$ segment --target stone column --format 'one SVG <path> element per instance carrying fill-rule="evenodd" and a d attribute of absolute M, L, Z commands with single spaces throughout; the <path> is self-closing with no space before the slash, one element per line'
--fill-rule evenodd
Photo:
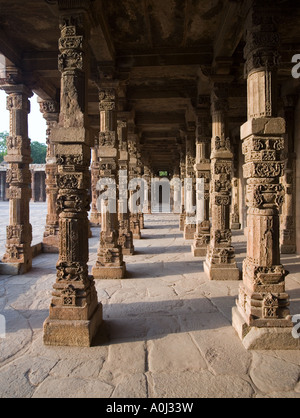
<path fill-rule="evenodd" d="M 90 27 L 89 5 L 91 1 L 81 2 L 78 8 L 67 9 L 72 5 L 68 0 L 59 1 L 61 36 L 59 40 L 59 69 L 61 73 L 61 92 L 59 125 L 51 130 L 51 142 L 55 144 L 58 170 L 57 178 L 58 192 L 58 205 L 60 210 L 59 223 L 59 259 L 57 265 L 57 276 L 50 308 L 50 314 L 44 325 L 44 341 L 45 345 L 89 347 L 102 321 L 102 306 L 98 302 L 93 277 L 89 276 L 87 263 L 89 258 L 88 233 L 88 213 L 90 206 L 89 188 L 90 182 L 90 174 L 89 169 L 91 153 L 91 144 L 87 122 L 88 42 Z"/>
<path fill-rule="evenodd" d="M 240 230 L 241 228 L 239 213 L 239 183 L 238 178 L 234 177 L 233 176 L 232 183 L 232 198 L 231 213 L 230 218 L 231 216 L 231 229 L 234 230 Z"/>
<path fill-rule="evenodd" d="M 31 248 L 32 234 L 32 228 L 29 219 L 29 204 L 31 197 L 31 175 L 29 167 L 31 160 L 30 140 L 28 137 L 28 115 L 30 112 L 30 104 L 29 99 L 33 93 L 23 84 L 17 83 L 22 80 L 22 76 L 17 69 L 13 68 L 6 71 L 12 75 L 6 80 L 2 80 L 1 88 L 8 94 L 7 101 L 7 108 L 10 114 L 10 131 L 7 140 L 7 155 L 4 160 L 10 164 L 6 174 L 6 179 L 9 186 L 7 193 L 9 200 L 9 226 L 7 226 L 6 252 L 2 260 L 7 266 L 0 266 L 0 271 L 4 274 L 24 274 L 32 269 L 32 252 Z M 15 83 L 10 82 L 15 79 Z"/>
<path fill-rule="evenodd" d="M 31 189 L 32 191 L 31 196 L 31 200 L 32 202 L 36 202 L 36 182 L 35 169 L 33 168 L 30 169 L 31 177 Z"/>
<path fill-rule="evenodd" d="M 105 197 L 101 203 L 101 229 L 100 244 L 97 261 L 92 271 L 95 279 L 121 279 L 125 278 L 126 268 L 123 258 L 122 249 L 118 242 L 119 238 L 118 205 L 118 179 L 119 155 L 117 128 L 117 106 L 116 108 L 118 82 L 111 80 L 112 81 L 102 82 L 99 89 L 100 111 L 99 158 L 100 156 L 100 173 L 101 181 L 104 181 L 99 194 L 103 194 L 108 186 Z"/>
<path fill-rule="evenodd" d="M 57 206 L 57 199 L 58 191 L 56 179 L 58 174 L 56 160 L 55 146 L 51 141 L 51 130 L 57 127 L 59 116 L 59 108 L 57 103 L 52 100 L 44 100 L 40 101 L 40 110 L 47 124 L 47 135 L 46 142 L 48 146 L 46 161 L 46 188 L 47 210 L 47 214 L 45 230 L 43 240 L 43 252 L 57 253 L 59 244 L 59 214 Z"/>
<path fill-rule="evenodd" d="M 185 158 L 186 152 L 182 149 L 180 153 L 180 177 L 182 184 L 181 190 L 182 196 L 181 200 L 182 206 L 182 210 L 180 216 L 180 232 L 184 232 L 186 214 L 185 207 L 185 188 L 186 168 L 186 156 Z"/>
<path fill-rule="evenodd" d="M 139 177 L 138 163 L 137 156 L 137 136 L 135 132 L 135 127 L 131 122 L 128 134 L 129 158 L 129 182 Z M 132 207 L 129 206 L 130 214 L 130 228 L 133 234 L 133 238 L 137 240 L 141 240 L 141 229 L 139 213 L 138 211 L 133 211 Z M 131 190 L 129 193 L 130 199 L 136 192 Z"/>
<path fill-rule="evenodd" d="M 97 227 L 101 225 L 101 212 L 98 211 L 97 205 L 97 201 L 99 197 L 99 191 L 97 188 L 97 184 L 101 177 L 100 174 L 99 149 L 99 138 L 96 137 L 94 147 L 92 148 L 91 169 L 91 187 L 92 201 L 90 219 L 91 226 Z"/>
<path fill-rule="evenodd" d="M 296 159 L 294 139 L 295 132 L 295 109 L 298 99 L 298 95 L 288 95 L 283 98 L 284 102 L 284 108 L 285 118 L 287 125 L 287 139 L 285 142 L 285 168 L 284 177 L 282 177 L 280 182 L 284 187 L 285 195 L 280 218 L 280 242 L 281 254 L 296 254 L 296 207 L 295 203 L 296 187 Z"/>
<path fill-rule="evenodd" d="M 195 163 L 195 153 L 196 145 L 195 128 L 195 124 L 189 124 L 186 139 L 186 178 L 187 182 L 185 186 L 185 210 L 186 212 L 184 230 L 184 240 L 193 240 L 196 232 L 196 224 L 195 217 L 196 211 L 192 211 L 192 207 L 194 206 L 196 202 L 195 195 L 196 191 L 195 190 L 196 183 L 194 167 Z"/>
<path fill-rule="evenodd" d="M 210 172 L 211 168 L 209 156 L 211 139 L 210 118 L 209 109 L 202 108 L 198 110 L 197 119 L 196 150 L 196 160 L 195 169 L 198 189 L 198 185 L 199 179 L 204 179 L 204 196 L 197 196 L 197 205 L 202 205 L 203 209 L 203 219 L 199 219 L 199 211 L 197 207 L 197 218 L 196 233 L 194 237 L 194 242 L 192 248 L 193 255 L 196 257 L 206 256 L 207 252 L 207 248 L 210 242 L 210 218 L 209 214 L 210 196 L 210 179 L 211 175 Z M 208 96 L 205 101 L 203 97 L 203 102 L 209 106 L 210 100 Z M 199 192 L 197 189 L 197 195 Z"/>
<path fill-rule="evenodd" d="M 240 292 L 236 307 L 233 311 L 233 324 L 246 349 L 266 349 L 279 350 L 299 347 L 299 341 L 292 338 L 292 323 L 289 314 L 289 298 L 285 290 L 285 282 L 286 272 L 280 262 L 279 239 L 279 210 L 283 200 L 283 186 L 279 183 L 284 171 L 284 164 L 281 159 L 281 154 L 284 147 L 284 137 L 286 130 L 285 120 L 277 117 L 277 79 L 279 36 L 275 23 L 274 17 L 271 13 L 274 3 L 269 1 L 263 2 L 254 1 L 248 17 L 245 53 L 248 84 L 248 121 L 241 127 L 241 137 L 243 141 L 243 152 L 245 156 L 244 175 L 247 180 L 247 202 L 248 210 L 247 219 L 248 231 L 247 254 L 243 268 L 243 282 L 240 286 Z"/>
<path fill-rule="evenodd" d="M 212 92 L 212 124 L 213 130 L 211 161 L 211 199 L 212 215 L 211 238 L 210 244 L 208 248 L 206 260 L 204 264 L 204 269 L 210 280 L 239 280 L 240 274 L 235 259 L 235 252 L 232 243 L 232 233 L 230 227 L 230 215 L 231 193 L 233 166 L 233 155 L 231 149 L 231 142 L 228 136 L 227 116 L 226 114 L 228 106 L 228 84 L 215 83 Z"/>
<path fill-rule="evenodd" d="M 123 119 L 118 119 L 118 128 L 119 150 L 119 212 L 118 210 L 119 218 L 119 239 L 118 244 L 122 247 L 122 251 L 123 255 L 134 255 L 133 235 L 130 229 L 130 220 L 128 206 L 128 200 L 129 194 L 128 190 L 129 168 L 129 158 L 127 137 L 128 129 L 127 125 L 127 121 L 124 117 Z"/>
<path fill-rule="evenodd" d="M 151 214 L 151 174 L 150 163 L 149 159 L 146 159 L 144 163 L 144 173 L 143 178 L 145 181 L 147 185 L 147 188 L 145 188 L 145 197 L 144 202 L 143 213 L 150 214 Z"/>

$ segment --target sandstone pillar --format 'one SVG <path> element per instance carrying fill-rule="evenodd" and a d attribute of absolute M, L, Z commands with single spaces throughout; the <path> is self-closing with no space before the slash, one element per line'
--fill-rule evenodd
<path fill-rule="evenodd" d="M 46 140 L 48 147 L 46 161 L 46 188 L 47 210 L 47 214 L 45 230 L 43 240 L 43 252 L 49 252 L 54 253 L 58 252 L 59 240 L 58 233 L 59 235 L 59 213 L 57 207 L 57 200 L 58 190 L 56 180 L 58 172 L 57 170 L 55 146 L 51 141 L 51 130 L 57 127 L 59 116 L 58 104 L 54 101 L 50 100 L 44 100 L 39 102 L 40 104 L 40 110 L 47 124 L 47 136 Z"/>
<path fill-rule="evenodd" d="M 299 341 L 292 338 L 292 323 L 289 314 L 289 298 L 285 290 L 285 281 L 286 273 L 280 262 L 279 239 L 279 210 L 283 200 L 283 186 L 279 183 L 284 171 L 284 164 L 281 159 L 281 154 L 284 147 L 284 137 L 286 130 L 285 120 L 277 117 L 277 79 L 279 37 L 272 12 L 274 3 L 269 1 L 263 2 L 254 1 L 248 17 L 247 28 L 247 40 L 245 49 L 246 71 L 248 82 L 248 121 L 241 127 L 241 137 L 243 141 L 243 153 L 245 157 L 244 176 L 247 180 L 247 202 L 248 210 L 247 219 L 248 231 L 247 254 L 243 268 L 243 282 L 240 286 L 240 293 L 237 306 L 233 311 L 233 325 L 247 349 L 286 349 L 299 347 Z"/>
<path fill-rule="evenodd" d="M 138 178 L 139 178 L 138 162 L 137 157 L 137 135 L 135 132 L 135 126 L 131 123 L 129 127 L 128 136 L 129 158 L 129 182 Z M 133 234 L 133 238 L 137 240 L 141 240 L 141 229 L 140 218 L 139 214 L 140 210 L 139 209 L 135 210 L 129 203 L 130 219 L 130 228 Z M 130 190 L 129 195 L 130 199 L 135 199 L 135 195 L 140 190 L 138 185 L 135 190 Z"/>
<path fill-rule="evenodd" d="M 99 140 L 100 139 L 96 137 L 94 147 L 92 148 L 91 169 L 91 187 L 92 201 L 90 219 L 91 226 L 97 227 L 101 225 L 101 212 L 98 211 L 97 205 L 97 201 L 99 197 L 99 191 L 97 188 L 97 184 L 101 177 L 100 174 Z"/>
<path fill-rule="evenodd" d="M 118 242 L 119 238 L 118 207 L 118 179 L 119 155 L 117 128 L 117 106 L 116 108 L 118 82 L 109 79 L 107 82 L 102 81 L 99 89 L 100 111 L 99 158 L 100 156 L 100 182 L 103 181 L 102 185 L 98 187 L 101 194 L 105 193 L 105 197 L 101 201 L 101 229 L 100 244 L 97 261 L 92 271 L 95 279 L 121 279 L 125 278 L 126 268 L 123 258 L 122 249 Z"/>
<path fill-rule="evenodd" d="M 186 161 L 185 154 L 186 156 L 185 146 L 183 151 L 183 149 L 181 149 L 180 156 L 180 177 L 182 185 L 181 190 L 181 201 L 182 207 L 180 217 L 180 231 L 184 232 L 185 220 L 186 216 L 185 205 L 185 188 L 186 168 Z"/>
<path fill-rule="evenodd" d="M 87 125 L 88 40 L 90 28 L 89 1 L 81 2 L 78 8 L 68 9 L 70 2 L 62 0 L 59 3 L 61 36 L 59 40 L 59 69 L 61 73 L 61 104 L 59 126 L 51 130 L 51 140 L 56 148 L 58 172 L 57 176 L 59 216 L 59 259 L 57 265 L 57 276 L 50 308 L 50 314 L 44 325 L 44 341 L 45 345 L 70 346 L 90 346 L 95 335 L 102 321 L 102 306 L 98 302 L 93 277 L 89 276 L 87 263 L 89 258 L 88 237 L 88 214 L 90 203 L 89 191 L 90 179 L 89 167 L 90 161 L 90 140 Z"/>
<path fill-rule="evenodd" d="M 196 210 L 194 210 L 196 201 L 195 196 L 196 191 L 195 190 L 196 183 L 194 167 L 195 163 L 195 151 L 196 147 L 195 126 L 194 124 L 189 124 L 186 139 L 186 165 L 185 194 L 185 210 L 186 212 L 184 230 L 184 240 L 193 240 L 196 232 L 196 219 L 195 221 Z"/>
<path fill-rule="evenodd" d="M 231 149 L 231 143 L 228 134 L 227 118 L 226 114 L 228 106 L 228 84 L 215 83 L 212 93 L 212 116 L 213 130 L 211 161 L 211 199 L 212 215 L 211 238 L 210 244 L 208 248 L 206 260 L 204 264 L 204 269 L 210 280 L 239 280 L 239 271 L 236 264 L 234 249 L 232 245 L 232 233 L 230 227 L 231 186 L 233 170 L 233 155 Z"/>
<path fill-rule="evenodd" d="M 128 129 L 127 125 L 127 121 L 124 117 L 123 119 L 118 119 L 118 128 L 119 150 L 119 212 L 118 210 L 119 218 L 119 239 L 118 244 L 122 247 L 122 251 L 123 255 L 134 255 L 133 235 L 130 229 L 130 220 L 128 206 L 128 200 L 129 194 L 128 190 L 129 168 L 129 158 L 127 137 Z"/>
<path fill-rule="evenodd" d="M 284 177 L 282 177 L 281 182 L 284 186 L 285 195 L 280 218 L 280 248 L 282 254 L 296 254 L 296 207 L 295 203 L 296 189 L 296 159 L 294 139 L 295 131 L 294 133 L 295 119 L 295 109 L 298 99 L 298 95 L 288 95 L 283 98 L 284 102 L 284 108 L 285 118 L 287 125 L 287 139 L 285 142 L 285 168 Z"/>
<path fill-rule="evenodd" d="M 210 118 L 209 109 L 202 108 L 198 110 L 197 119 L 196 150 L 196 162 L 195 167 L 197 186 L 197 218 L 196 233 L 194 237 L 194 242 L 192 247 L 192 251 L 195 257 L 206 256 L 208 244 L 210 243 L 210 218 L 209 214 L 210 196 L 210 172 L 211 168 L 209 156 L 211 138 L 209 122 L 210 122 Z M 201 185 L 199 181 L 200 179 L 204 179 L 204 194 L 202 195 Z M 210 100 L 208 96 L 206 100 L 203 98 L 204 103 L 205 103 L 209 106 Z"/>
<path fill-rule="evenodd" d="M 233 176 L 232 183 L 232 196 L 231 213 L 230 218 L 231 216 L 231 229 L 234 230 L 240 230 L 241 228 L 239 212 L 239 183 L 238 178 L 234 177 Z"/>
<path fill-rule="evenodd" d="M 30 104 L 29 99 L 33 93 L 23 84 L 19 83 L 23 78 L 16 68 L 6 69 L 12 75 L 6 80 L 2 80 L 1 87 L 8 95 L 7 100 L 7 108 L 10 114 L 10 131 L 7 140 L 7 155 L 4 160 L 10 164 L 6 174 L 6 179 L 9 186 L 7 193 L 9 200 L 9 226 L 7 226 L 6 253 L 1 261 L 7 265 L 0 267 L 5 275 L 5 270 L 11 274 L 23 274 L 31 270 L 32 264 L 32 252 L 31 248 L 32 234 L 32 229 L 29 219 L 29 204 L 31 197 L 31 174 L 29 168 L 31 161 L 30 139 L 28 137 L 28 115 L 30 112 Z"/>

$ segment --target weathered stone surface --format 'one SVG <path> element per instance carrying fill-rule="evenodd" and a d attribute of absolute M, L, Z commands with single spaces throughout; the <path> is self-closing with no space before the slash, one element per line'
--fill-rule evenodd
<path fill-rule="evenodd" d="M 148 343 L 148 361 L 149 369 L 152 373 L 171 372 L 175 369 L 179 371 L 189 371 L 205 369 L 207 368 L 206 362 L 201 356 L 192 338 L 187 334 L 172 334 L 156 341 L 152 341 Z"/>
<path fill-rule="evenodd" d="M 300 367 L 268 355 L 259 353 L 253 353 L 253 359 L 250 370 L 250 376 L 256 386 L 262 393 L 283 392 L 288 392 L 294 389 L 299 380 L 300 372 Z"/>
<path fill-rule="evenodd" d="M 205 370 L 198 372 L 183 372 L 179 373 L 175 372 L 152 374 L 150 379 L 149 379 L 151 387 L 151 395 L 155 398 L 212 398 L 216 397 L 221 398 L 252 398 L 254 391 L 250 383 L 246 380 L 236 376 L 215 376 L 210 372 Z"/>
<path fill-rule="evenodd" d="M 132 374 L 134 375 L 124 376 L 117 385 L 112 395 L 112 398 L 121 399 L 129 399 L 146 398 L 148 397 L 147 388 L 147 377 L 143 374 Z"/>

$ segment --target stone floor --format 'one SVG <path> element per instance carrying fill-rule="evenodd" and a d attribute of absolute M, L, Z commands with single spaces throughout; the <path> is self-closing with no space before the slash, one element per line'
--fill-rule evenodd
<path fill-rule="evenodd" d="M 239 284 L 235 282 L 209 282 L 203 272 L 203 259 L 193 259 L 190 249 L 190 242 L 185 242 L 178 228 L 178 216 L 156 214 L 146 217 L 146 229 L 143 233 L 143 240 L 135 241 L 136 256 L 126 258 L 129 277 L 122 281 L 97 281 L 98 298 L 103 304 L 105 324 L 102 337 L 98 337 L 94 347 L 89 349 L 45 347 L 42 342 L 42 325 L 48 314 L 52 286 L 55 280 L 55 264 L 58 256 L 43 254 L 34 259 L 33 269 L 31 273 L 18 277 L 0 276 L 0 313 L 6 319 L 6 338 L 0 340 L 0 397 L 42 398 L 49 397 L 148 398 L 188 398 L 217 397 L 240 398 L 281 397 L 300 398 L 300 351 L 246 352 L 231 325 L 231 310 L 235 303 Z M 287 280 L 287 288 L 292 299 L 291 309 L 293 314 L 300 314 L 300 257 L 291 256 L 282 258 L 291 274 Z M 36 227 L 36 237 L 41 236 L 46 205 L 41 204 L 32 205 L 32 222 Z M 234 238 L 239 267 L 245 255 L 245 238 L 239 231 Z M 94 236 L 90 241 L 90 266 L 94 264 L 97 254 L 99 230 L 93 229 Z M 1 215 L 0 236 L 4 236 L 6 222 Z"/>

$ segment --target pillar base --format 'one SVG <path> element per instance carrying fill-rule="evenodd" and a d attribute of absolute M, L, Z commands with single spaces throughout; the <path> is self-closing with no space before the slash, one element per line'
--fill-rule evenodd
<path fill-rule="evenodd" d="M 281 250 L 280 248 L 281 254 L 285 254 L 287 255 L 292 254 L 296 254 L 296 246 L 294 245 L 281 245 Z"/>
<path fill-rule="evenodd" d="M 137 234 L 133 234 L 133 239 L 136 240 L 141 240 L 142 238 L 141 233 Z"/>
<path fill-rule="evenodd" d="M 90 225 L 93 227 L 100 227 L 101 225 L 101 213 L 91 213 L 90 218 Z"/>
<path fill-rule="evenodd" d="M 91 319 L 86 321 L 76 320 L 51 320 L 49 317 L 44 323 L 44 344 L 48 346 L 84 347 L 91 347 L 93 339 L 96 335 L 102 322 L 102 305 L 99 303 Z"/>
<path fill-rule="evenodd" d="M 191 250 L 194 257 L 206 257 L 207 253 L 207 250 L 208 244 L 204 245 L 206 246 L 201 247 L 197 247 L 194 245 L 191 246 Z"/>
<path fill-rule="evenodd" d="M 210 281 L 239 281 L 241 277 L 241 273 L 238 268 L 236 264 L 237 263 L 225 264 L 211 264 L 207 259 L 204 263 L 204 270 Z"/>
<path fill-rule="evenodd" d="M 232 324 L 242 342 L 242 343 L 247 350 L 300 350 L 300 339 L 295 339 L 292 335 L 293 327 L 270 327 L 260 328 L 248 325 L 237 307 L 234 307 L 232 311 Z"/>
<path fill-rule="evenodd" d="M 186 225 L 184 229 L 184 239 L 187 240 L 194 240 L 194 239 L 196 232 L 196 225 Z"/>
<path fill-rule="evenodd" d="M 231 230 L 241 230 L 241 224 L 237 223 L 232 223 L 231 226 Z"/>
<path fill-rule="evenodd" d="M 18 263 L 0 262 L 0 275 L 6 275 L 13 276 L 22 275 L 27 273 L 31 271 L 32 267 L 32 262 L 26 264 L 22 263 Z"/>
<path fill-rule="evenodd" d="M 97 266 L 93 267 L 92 271 L 92 275 L 93 275 L 95 280 L 121 280 L 125 278 L 126 272 L 126 266 L 123 262 L 122 266 L 114 267 L 103 267 Z"/>
<path fill-rule="evenodd" d="M 45 237 L 43 239 L 43 252 L 46 253 L 59 253 L 59 239 L 58 235 Z"/>
<path fill-rule="evenodd" d="M 133 256 L 135 251 L 134 247 L 132 248 L 122 248 L 122 252 L 123 256 Z"/>

